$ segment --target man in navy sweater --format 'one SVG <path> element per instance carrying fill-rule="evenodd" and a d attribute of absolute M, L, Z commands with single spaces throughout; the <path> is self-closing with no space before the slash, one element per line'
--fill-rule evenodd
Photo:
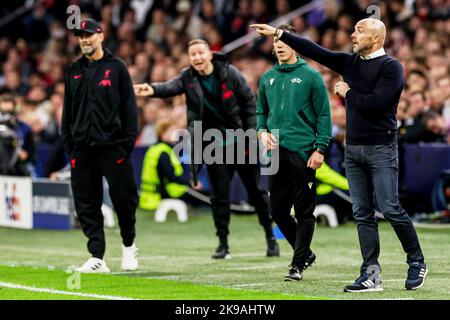
<path fill-rule="evenodd" d="M 318 62 L 342 75 L 344 80 L 335 85 L 335 93 L 345 99 L 347 123 L 345 161 L 353 207 L 353 213 L 357 222 L 359 239 L 363 261 L 360 270 L 360 275 L 354 283 L 345 287 L 344 292 L 382 291 L 380 275 L 380 266 L 378 260 L 380 249 L 377 220 L 374 214 L 376 206 L 393 227 L 407 255 L 408 271 L 405 288 L 410 290 L 420 288 L 423 284 L 428 271 L 416 232 L 408 215 L 401 205 L 398 198 L 398 156 L 396 111 L 400 96 L 404 86 L 403 70 L 399 62 L 386 54 L 383 48 L 386 32 L 385 26 L 381 20 L 367 18 L 358 22 L 352 35 L 353 53 L 333 52 L 297 35 L 263 24 L 250 25 L 262 36 L 274 36 L 275 40 L 279 39 L 293 48 L 299 53 Z"/>

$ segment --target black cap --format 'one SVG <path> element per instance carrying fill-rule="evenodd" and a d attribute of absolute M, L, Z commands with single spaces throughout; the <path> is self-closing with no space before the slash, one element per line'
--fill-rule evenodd
<path fill-rule="evenodd" d="M 95 33 L 102 32 L 102 28 L 100 24 L 96 21 L 92 19 L 86 19 L 81 22 L 79 30 L 78 28 L 73 29 L 75 36 L 79 36 L 84 33 L 94 34 Z"/>

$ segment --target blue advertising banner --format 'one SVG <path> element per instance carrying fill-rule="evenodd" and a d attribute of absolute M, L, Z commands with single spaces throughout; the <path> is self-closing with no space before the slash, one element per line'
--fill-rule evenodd
<path fill-rule="evenodd" d="M 48 179 L 39 179 L 33 181 L 32 189 L 33 199 L 32 198 L 33 218 L 33 228 L 40 228 L 62 230 L 73 229 L 75 215 L 70 183 L 69 181 L 52 181 Z"/>

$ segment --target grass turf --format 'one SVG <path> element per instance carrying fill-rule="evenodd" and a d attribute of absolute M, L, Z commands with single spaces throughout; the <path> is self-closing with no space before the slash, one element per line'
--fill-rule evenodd
<path fill-rule="evenodd" d="M 404 284 L 407 268 L 402 248 L 391 227 L 386 223 L 380 224 L 382 278 L 385 291 L 378 293 L 352 294 L 342 293 L 343 286 L 353 281 L 357 276 L 361 260 L 355 224 L 351 223 L 333 229 L 321 226 L 317 226 L 312 248 L 318 257 L 316 264 L 305 272 L 303 281 L 294 283 L 282 281 L 293 251 L 284 240 L 280 241 L 282 256 L 278 258 L 266 258 L 264 234 L 255 216 L 232 215 L 229 241 L 233 259 L 220 261 L 212 260 L 210 256 L 217 244 L 211 217 L 208 210 L 198 210 L 191 214 L 188 223 L 180 224 L 171 215 L 166 223 L 157 224 L 148 213 L 138 212 L 137 235 L 136 243 L 139 248 L 140 268 L 138 272 L 120 273 L 121 246 L 118 228 L 106 229 L 107 249 L 105 258 L 113 274 L 105 275 L 81 275 L 81 289 L 69 290 L 65 283 L 71 274 L 65 272 L 69 266 L 82 264 L 89 256 L 86 249 L 86 240 L 80 230 L 65 231 L 0 229 L 0 281 L 22 285 L 76 292 L 118 296 L 141 299 L 178 299 L 182 300 L 211 299 L 428 299 L 450 299 L 450 232 L 444 229 L 417 229 L 430 271 L 424 287 L 417 291 L 404 291 Z M 83 297 L 31 292 L 18 289 L 0 288 L 0 299 L 88 299 Z"/>

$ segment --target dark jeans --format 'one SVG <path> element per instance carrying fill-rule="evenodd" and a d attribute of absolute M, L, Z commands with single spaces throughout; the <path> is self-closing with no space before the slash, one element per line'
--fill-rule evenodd
<path fill-rule="evenodd" d="M 247 192 L 250 204 L 254 206 L 259 220 L 260 225 L 264 228 L 266 238 L 273 238 L 272 221 L 269 211 L 269 202 L 267 192 L 261 183 L 260 174 L 260 167 L 256 164 L 209 164 L 207 169 L 211 184 L 211 190 L 210 199 L 214 222 L 216 229 L 216 234 L 219 238 L 221 242 L 226 242 L 229 231 L 228 227 L 230 220 L 230 196 L 229 192 L 231 180 L 235 171 L 238 173 Z"/>
<path fill-rule="evenodd" d="M 418 262 L 425 262 L 420 246 L 417 234 L 409 217 L 399 202 L 398 193 L 398 147 L 395 143 L 390 145 L 347 145 L 345 155 L 346 172 L 349 183 L 350 193 L 353 203 L 353 214 L 357 222 L 359 239 L 363 261 L 360 272 L 365 272 L 369 266 L 375 265 L 379 267 L 378 259 L 380 252 L 380 247 L 378 231 L 378 224 L 374 212 L 376 207 L 392 225 L 407 255 L 407 263 Z"/>
<path fill-rule="evenodd" d="M 109 186 L 109 191 L 114 208 L 117 214 L 121 237 L 125 246 L 132 246 L 135 236 L 135 213 L 137 206 L 137 190 L 131 162 L 122 148 L 118 146 L 110 147 L 92 147 L 82 151 L 77 151 L 71 161 L 72 166 L 71 173 L 71 182 L 76 211 L 82 230 L 88 238 L 88 250 L 94 257 L 102 259 L 105 252 L 105 237 L 103 227 L 103 216 L 101 210 L 103 195 L 102 177 L 105 176 Z"/>
<path fill-rule="evenodd" d="M 300 156 L 297 152 L 293 152 L 280 146 L 279 157 L 279 170 L 275 175 L 269 176 L 269 180 L 270 202 L 273 218 L 291 246 L 294 250 L 292 265 L 296 266 L 302 270 L 306 259 L 311 252 L 310 248 L 315 226 L 315 217 L 313 213 L 315 208 L 316 185 L 315 178 L 315 170 L 307 168 L 307 164 Z M 294 206 L 296 220 L 290 215 L 292 206 Z"/>

